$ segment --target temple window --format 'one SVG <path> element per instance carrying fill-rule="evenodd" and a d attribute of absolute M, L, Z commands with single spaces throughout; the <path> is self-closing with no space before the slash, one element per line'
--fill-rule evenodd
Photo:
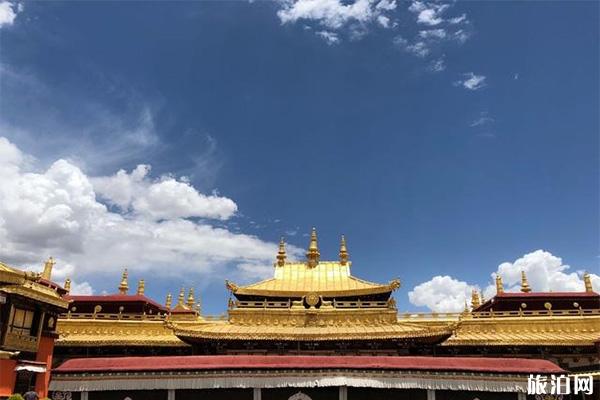
<path fill-rule="evenodd" d="M 31 335 L 31 331 L 32 325 L 34 318 L 34 311 L 15 307 L 8 328 L 10 332 L 20 335 Z"/>

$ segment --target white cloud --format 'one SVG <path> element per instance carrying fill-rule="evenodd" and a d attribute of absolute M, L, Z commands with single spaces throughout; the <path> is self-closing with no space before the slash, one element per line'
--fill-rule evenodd
<path fill-rule="evenodd" d="M 124 211 L 150 217 L 157 220 L 194 217 L 228 219 L 237 211 L 237 206 L 231 199 L 214 195 L 207 196 L 199 192 L 184 180 L 177 180 L 169 175 L 153 181 L 147 177 L 151 167 L 147 165 L 138 165 L 131 173 L 121 170 L 114 175 L 107 177 L 92 178 L 93 185 L 96 192 L 110 203 L 119 206 Z"/>
<path fill-rule="evenodd" d="M 267 265 L 272 263 L 277 247 L 275 243 L 265 242 L 254 236 L 234 233 L 225 228 L 211 225 L 209 221 L 184 218 L 197 215 L 225 219 L 236 209 L 233 201 L 216 195 L 204 196 L 186 182 L 172 178 L 152 180 L 148 177 L 148 167 L 140 166 L 130 173 L 120 172 L 113 176 L 90 178 L 76 165 L 64 159 L 57 160 L 44 170 L 30 172 L 25 162 L 29 157 L 5 138 L 0 137 L 0 209 L 0 260 L 19 266 L 39 270 L 41 259 L 50 255 L 56 256 L 57 263 L 53 277 L 59 281 L 69 276 L 81 285 L 78 290 L 87 291 L 86 282 L 94 283 L 97 276 L 114 276 L 125 266 L 136 272 L 146 271 L 157 277 L 172 277 L 208 274 L 216 268 L 239 265 Z M 102 187 L 103 192 L 116 204 L 109 207 L 99 201 L 96 185 L 114 183 L 114 188 Z M 167 212 L 164 204 L 156 198 L 163 195 L 171 202 L 175 211 Z M 299 249 L 287 246 L 291 257 L 299 255 Z M 121 212 L 120 206 L 128 207 L 128 212 Z M 179 202 L 178 196 L 185 199 Z"/>
<path fill-rule="evenodd" d="M 449 23 L 454 24 L 459 24 L 467 21 L 467 19 L 466 14 L 465 14 L 460 15 L 460 16 L 449 19 Z"/>
<path fill-rule="evenodd" d="M 397 36 L 394 40 L 394 44 L 398 46 L 407 52 L 419 57 L 423 57 L 427 56 L 430 52 L 430 50 L 426 43 L 423 41 L 410 42 L 401 36 Z"/>
<path fill-rule="evenodd" d="M 429 66 L 429 70 L 433 72 L 439 72 L 444 71 L 446 67 L 445 62 L 443 58 L 441 58 L 431 62 Z"/>
<path fill-rule="evenodd" d="M 473 91 L 478 90 L 486 86 L 486 77 L 482 75 L 477 75 L 472 72 L 464 74 L 464 78 L 455 82 L 455 85 L 464 87 L 466 89 Z"/>
<path fill-rule="evenodd" d="M 337 34 L 333 32 L 327 31 L 319 31 L 315 33 L 322 38 L 329 44 L 331 45 L 339 43 L 340 40 Z"/>
<path fill-rule="evenodd" d="M 443 29 L 434 29 L 430 30 L 423 30 L 418 33 L 421 38 L 428 39 L 432 38 L 437 39 L 442 39 L 446 38 L 447 34 L 445 30 Z"/>
<path fill-rule="evenodd" d="M 6 1 L 2 1 L 0 4 L 0 28 L 13 24 L 17 16 L 17 14 L 23 10 L 22 4 L 16 5 L 10 2 Z"/>
<path fill-rule="evenodd" d="M 561 291 L 570 292 L 581 292 L 585 289 L 582 277 L 583 271 L 573 271 L 569 265 L 563 264 L 562 259 L 544 250 L 536 250 L 512 262 L 505 262 L 500 264 L 483 290 L 484 297 L 488 299 L 496 295 L 495 276 L 500 275 L 503 280 L 505 292 L 520 292 L 521 276 L 521 271 L 525 271 L 530 285 L 535 292 Z M 468 283 L 449 276 L 437 276 L 428 281 L 417 285 L 409 294 L 409 301 L 416 306 L 426 306 L 433 311 L 442 312 L 459 311 L 463 309 L 465 300 L 470 303 L 471 290 L 476 289 L 478 285 Z M 590 274 L 593 286 L 595 291 L 600 291 L 600 274 Z"/>
<path fill-rule="evenodd" d="M 279 0 L 280 8 L 277 14 L 282 24 L 295 23 L 301 21 L 313 22 L 327 29 L 316 32 L 330 44 L 339 42 L 339 35 L 335 32 L 348 25 L 353 24 L 362 25 L 362 31 L 369 24 L 375 22 L 386 28 L 391 27 L 390 18 L 386 14 L 396 9 L 397 5 L 395 0 L 355 0 L 351 2 L 345 2 L 341 0 Z M 356 32 L 353 33 L 354 39 L 356 39 Z M 351 30 L 356 31 L 356 26 Z"/>
<path fill-rule="evenodd" d="M 69 294 L 74 295 L 92 295 L 94 292 L 92 287 L 88 282 L 84 282 L 78 283 L 79 282 L 72 281 L 71 285 L 71 289 L 69 293 Z"/>
<path fill-rule="evenodd" d="M 472 290 L 478 287 L 470 285 L 463 281 L 460 281 L 449 276 L 435 276 L 429 281 L 420 284 L 407 294 L 411 303 L 417 306 L 425 306 L 435 312 L 459 312 L 464 309 L 465 301 L 470 307 L 470 302 Z"/>
<path fill-rule="evenodd" d="M 444 20 L 441 15 L 443 14 L 446 9 L 450 6 L 446 4 L 429 3 L 418 1 L 413 1 L 410 7 L 409 5 L 409 10 L 417 14 L 417 22 L 426 25 L 433 26 L 441 24 Z"/>

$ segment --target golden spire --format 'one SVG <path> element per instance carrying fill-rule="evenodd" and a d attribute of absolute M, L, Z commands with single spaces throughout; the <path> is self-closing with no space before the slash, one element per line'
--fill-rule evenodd
<path fill-rule="evenodd" d="M 285 264 L 286 258 L 286 254 L 284 238 L 282 236 L 279 243 L 279 248 L 278 253 L 276 258 L 277 260 L 277 266 L 284 266 Z"/>
<path fill-rule="evenodd" d="M 309 247 L 306 255 L 308 262 L 309 267 L 314 267 L 318 264 L 320 257 L 317 241 L 317 235 L 316 230 L 313 226 L 311 234 Z"/>
<path fill-rule="evenodd" d="M 583 276 L 584 283 L 586 292 L 593 292 L 593 288 L 590 274 L 587 272 L 585 272 Z"/>
<path fill-rule="evenodd" d="M 349 255 L 347 249 L 345 237 L 343 234 L 341 237 L 341 241 L 339 255 L 340 265 L 347 265 L 348 261 L 348 257 Z"/>
<path fill-rule="evenodd" d="M 177 306 L 179 307 L 179 306 L 183 307 L 184 305 L 185 291 L 184 287 L 182 287 L 179 294 L 178 298 L 178 302 Z"/>
<path fill-rule="evenodd" d="M 145 287 L 145 283 L 144 279 L 140 279 L 138 283 L 137 291 L 137 295 L 144 295 Z"/>
<path fill-rule="evenodd" d="M 128 283 L 128 272 L 126 268 L 125 268 L 122 274 L 122 278 L 120 284 L 118 288 L 120 294 L 126 295 L 127 293 L 129 288 Z"/>
<path fill-rule="evenodd" d="M 187 306 L 191 309 L 193 309 L 195 301 L 194 296 L 194 290 L 192 286 L 189 290 L 189 293 L 187 299 Z"/>
<path fill-rule="evenodd" d="M 486 300 L 485 299 L 483 293 L 483 291 L 479 291 L 479 295 L 481 302 L 481 304 L 484 304 Z"/>
<path fill-rule="evenodd" d="M 496 290 L 497 294 L 501 294 L 504 293 L 504 290 L 502 278 L 500 275 L 496 275 L 495 281 L 496 283 Z"/>
<path fill-rule="evenodd" d="M 473 289 L 472 291 L 472 295 L 471 304 L 473 311 L 481 305 L 480 300 L 480 298 L 477 290 Z"/>
<path fill-rule="evenodd" d="M 172 297 L 171 293 L 168 293 L 166 298 L 166 302 L 165 305 L 167 309 L 170 309 L 171 307 L 172 301 Z"/>
<path fill-rule="evenodd" d="M 52 269 L 56 262 L 53 258 L 54 257 L 49 257 L 47 261 L 44 264 L 44 269 L 41 276 L 44 279 L 49 280 L 51 279 Z"/>
<path fill-rule="evenodd" d="M 525 271 L 521 271 L 521 292 L 526 293 L 528 293 L 532 290 L 528 283 L 527 277 L 526 276 Z"/>
<path fill-rule="evenodd" d="M 70 278 L 66 278 L 64 285 L 64 289 L 69 293 L 71 289 L 71 280 Z"/>

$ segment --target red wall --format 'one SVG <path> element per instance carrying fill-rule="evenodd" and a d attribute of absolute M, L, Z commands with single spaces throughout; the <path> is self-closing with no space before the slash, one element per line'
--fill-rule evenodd
<path fill-rule="evenodd" d="M 52 356 L 54 344 L 54 338 L 40 336 L 40 341 L 36 358 L 36 361 L 43 362 L 46 364 L 46 372 L 36 374 L 36 378 L 35 389 L 40 397 L 47 397 L 51 371 L 52 363 Z"/>
<path fill-rule="evenodd" d="M 0 359 L 0 396 L 10 396 L 13 392 L 14 387 L 16 378 L 16 372 L 14 371 L 16 366 L 16 360 L 8 359 Z"/>

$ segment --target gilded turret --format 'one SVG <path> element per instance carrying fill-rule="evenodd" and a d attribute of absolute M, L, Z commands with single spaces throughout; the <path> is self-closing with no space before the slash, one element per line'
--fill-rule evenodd
<path fill-rule="evenodd" d="M 587 272 L 585 272 L 583 276 L 584 283 L 586 292 L 593 292 L 593 288 L 590 274 Z"/>
<path fill-rule="evenodd" d="M 499 294 L 505 293 L 504 292 L 504 290 L 502 278 L 500 275 L 496 275 L 495 281 L 496 285 L 496 293 Z"/>
<path fill-rule="evenodd" d="M 66 290 L 67 294 L 70 292 L 71 288 L 71 280 L 70 278 L 66 278 L 64 285 L 64 289 Z"/>
<path fill-rule="evenodd" d="M 320 258 L 320 253 L 318 247 L 316 230 L 313 226 L 311 234 L 309 247 L 306 255 L 308 262 L 308 266 L 312 268 L 316 266 L 319 262 Z"/>
<path fill-rule="evenodd" d="M 194 297 L 194 290 L 192 286 L 189 290 L 188 296 L 187 299 L 187 304 L 186 304 L 189 309 L 193 309 L 194 307 L 195 300 Z"/>
<path fill-rule="evenodd" d="M 278 253 L 276 258 L 277 260 L 276 264 L 281 267 L 285 265 L 286 258 L 286 254 L 284 238 L 282 236 L 279 243 L 279 248 Z"/>
<path fill-rule="evenodd" d="M 526 276 L 525 271 L 521 271 L 521 292 L 526 293 L 528 293 L 532 291 L 531 287 L 529 286 L 528 281 Z"/>
<path fill-rule="evenodd" d="M 145 281 L 142 279 L 141 278 L 138 282 L 137 293 L 137 295 L 144 295 L 145 289 Z"/>
<path fill-rule="evenodd" d="M 346 236 L 342 235 L 341 240 L 339 255 L 339 256 L 340 265 L 347 265 L 349 255 L 347 249 L 345 237 Z"/>
<path fill-rule="evenodd" d="M 44 269 L 41 276 L 42 278 L 47 280 L 51 280 L 51 276 L 53 267 L 56 263 L 53 257 L 49 257 L 47 261 L 44 264 Z"/>
<path fill-rule="evenodd" d="M 166 302 L 165 305 L 167 309 L 170 309 L 172 304 L 172 297 L 171 293 L 168 293 L 166 298 Z"/>
<path fill-rule="evenodd" d="M 473 289 L 472 292 L 471 304 L 473 311 L 481 305 L 480 300 L 480 298 L 477 290 Z"/>
<path fill-rule="evenodd" d="M 178 299 L 177 308 L 182 307 L 184 307 L 185 291 L 184 287 L 182 287 L 179 294 Z"/>
<path fill-rule="evenodd" d="M 125 268 L 122 274 L 122 278 L 120 284 L 118 288 L 120 294 L 125 295 L 128 293 L 129 286 L 128 285 L 128 272 L 126 268 Z"/>

